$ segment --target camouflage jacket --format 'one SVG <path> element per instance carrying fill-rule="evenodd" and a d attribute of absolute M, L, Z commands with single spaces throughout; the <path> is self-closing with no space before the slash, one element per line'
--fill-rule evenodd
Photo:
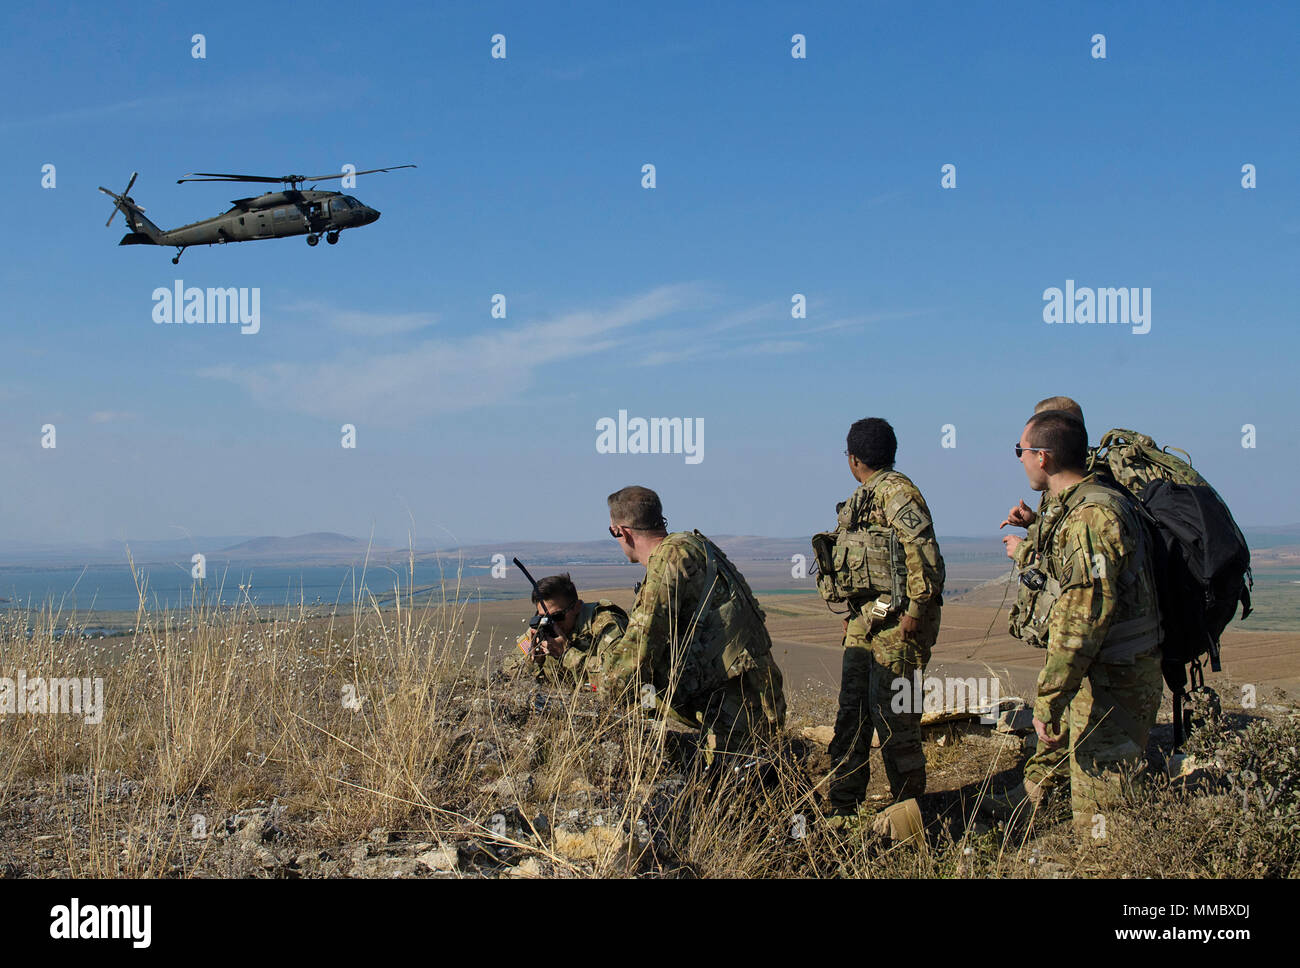
<path fill-rule="evenodd" d="M 1041 567 L 1060 590 L 1048 614 L 1047 657 L 1039 677 L 1034 714 L 1041 721 L 1059 726 L 1061 718 L 1094 663 L 1132 665 L 1135 657 L 1157 649 L 1160 641 L 1159 614 L 1148 539 L 1140 519 L 1125 498 L 1106 504 L 1074 493 L 1086 485 L 1097 487 L 1096 477 L 1090 475 L 1057 495 L 1063 512 L 1053 527 L 1045 523 L 1042 532 Z"/>
<path fill-rule="evenodd" d="M 645 579 L 640 586 L 625 635 L 605 651 L 600 686 L 601 693 L 636 700 L 638 687 L 654 686 L 654 705 L 680 712 L 689 710 L 706 694 L 756 666 L 755 659 L 770 652 L 771 646 L 764 615 L 745 580 L 716 545 L 697 532 L 677 532 L 668 535 L 650 555 Z"/>
<path fill-rule="evenodd" d="M 610 645 L 621 638 L 628 625 L 628 616 L 619 606 L 608 600 L 585 602 L 581 607 L 565 652 L 557 659 L 548 655 L 543 663 L 532 662 L 524 654 L 519 656 L 522 661 L 535 666 L 538 674 L 561 670 L 574 682 L 580 684 L 586 683 L 600 671 L 601 658 Z"/>
<path fill-rule="evenodd" d="M 942 605 L 942 593 L 945 581 L 945 566 L 936 538 L 929 509 L 920 492 L 907 476 L 890 468 L 877 471 L 857 488 L 847 501 L 838 506 L 837 530 L 850 531 L 874 525 L 893 528 L 904 550 L 907 574 L 907 615 L 920 619 L 927 610 Z"/>
<path fill-rule="evenodd" d="M 1023 570 L 1034 565 L 1038 557 L 1039 534 L 1043 528 L 1048 528 L 1062 507 L 1059 497 L 1054 497 L 1047 491 L 1043 491 L 1038 510 L 1034 521 L 1028 526 L 1025 540 L 1017 547 L 1014 560 L 1017 569 Z M 1092 467 L 1096 458 L 1097 448 L 1088 448 L 1087 466 Z"/>
<path fill-rule="evenodd" d="M 1040 531 L 1045 527 L 1049 527 L 1052 521 L 1061 508 L 1060 502 L 1044 490 L 1034 521 L 1028 525 L 1025 538 L 1016 549 L 1014 561 L 1017 569 L 1022 570 L 1034 566 L 1038 557 L 1038 547 Z"/>

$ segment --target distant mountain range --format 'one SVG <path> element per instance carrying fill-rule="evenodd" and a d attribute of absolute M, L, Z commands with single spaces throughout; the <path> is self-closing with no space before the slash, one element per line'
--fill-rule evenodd
<path fill-rule="evenodd" d="M 332 532 L 316 532 L 293 536 L 198 536 L 167 540 L 106 542 L 78 546 L 0 545 L 0 567 L 80 567 L 86 565 L 126 564 L 128 549 L 135 563 L 189 562 L 195 552 L 205 553 L 210 567 L 219 562 L 301 565 L 372 562 L 378 564 L 406 561 L 412 550 Z M 416 562 L 454 559 L 490 563 L 493 555 L 518 556 L 530 566 L 620 564 L 626 561 L 615 542 L 609 539 L 578 542 L 503 541 L 446 548 L 415 548 Z M 753 536 L 713 535 L 714 539 L 730 557 L 744 561 L 789 561 L 794 554 L 812 555 L 808 538 L 772 538 Z M 998 535 L 979 537 L 939 537 L 944 556 L 949 561 L 999 560 L 1004 554 Z M 1252 549 L 1271 557 L 1289 550 L 1300 552 L 1300 524 L 1243 529 Z"/>

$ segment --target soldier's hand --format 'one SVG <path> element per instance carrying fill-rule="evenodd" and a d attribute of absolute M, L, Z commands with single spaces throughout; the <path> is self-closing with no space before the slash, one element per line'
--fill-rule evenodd
<path fill-rule="evenodd" d="M 1019 546 L 1025 539 L 1015 535 L 1007 535 L 1002 537 L 1004 548 L 1008 557 L 1014 560 L 1016 556 L 1016 551 Z"/>
<path fill-rule="evenodd" d="M 1033 723 L 1040 744 L 1048 749 L 1053 749 L 1059 747 L 1062 743 L 1063 738 L 1060 736 L 1054 736 L 1049 732 L 1049 728 L 1047 724 L 1035 717 Z"/>
<path fill-rule="evenodd" d="M 1037 514 L 1021 500 L 1018 505 L 1010 509 L 1006 519 L 1000 524 L 1000 528 L 1010 525 L 1018 527 L 1029 527 L 1037 518 Z"/>
<path fill-rule="evenodd" d="M 563 633 L 556 629 L 551 637 L 545 640 L 545 649 L 546 653 L 554 657 L 561 657 L 566 650 L 569 644 L 569 639 Z"/>
<path fill-rule="evenodd" d="M 904 638 L 908 640 L 914 639 L 920 631 L 921 625 L 920 620 L 908 614 L 904 613 L 900 618 L 899 623 L 900 630 Z"/>

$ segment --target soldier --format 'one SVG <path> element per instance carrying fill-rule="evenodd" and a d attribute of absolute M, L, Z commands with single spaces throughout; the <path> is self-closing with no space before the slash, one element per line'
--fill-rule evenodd
<path fill-rule="evenodd" d="M 622 637 L 628 623 L 628 615 L 613 602 L 603 599 L 593 603 L 583 603 L 568 572 L 540 579 L 531 597 L 538 615 L 549 615 L 554 623 L 555 634 L 539 640 L 537 629 L 530 629 L 517 641 L 522 654 L 507 656 L 502 668 L 511 675 L 529 668 L 540 678 L 548 677 L 555 681 L 566 681 L 581 686 L 589 684 L 599 673 L 601 658 L 608 646 Z"/>
<path fill-rule="evenodd" d="M 1015 448 L 1033 490 L 1046 491 L 1061 511 L 1043 520 L 1037 538 L 1047 606 L 1046 663 L 1039 677 L 1033 720 L 1040 747 L 1058 748 L 1068 743 L 1072 810 L 1076 825 L 1096 829 L 1095 816 L 1121 799 L 1127 776 L 1140 774 L 1145 765 L 1145 748 L 1162 696 L 1159 614 L 1148 537 L 1129 499 L 1087 473 L 1087 436 L 1083 423 L 1067 411 L 1042 411 L 1029 420 Z"/>
<path fill-rule="evenodd" d="M 1038 536 L 1041 528 L 1049 524 L 1062 507 L 1045 491 L 1036 514 L 1021 500 L 1010 512 L 999 528 L 1009 525 L 1027 528 L 1026 538 L 1008 534 L 1002 540 L 1008 556 L 1015 562 L 1021 576 L 1030 575 L 1039 560 Z M 1067 782 L 1069 774 L 1069 750 L 1068 735 L 1063 734 L 1061 744 L 1054 748 L 1038 745 L 1024 766 L 1023 790 L 1013 789 L 1009 794 L 1013 804 L 1022 794 L 1035 804 L 1042 804 L 1047 796 Z M 1009 614 L 1009 632 L 1038 648 L 1045 648 L 1045 610 L 1035 610 L 1041 590 L 1030 587 L 1022 577 L 1016 584 L 1017 600 Z M 1072 414 L 1082 425 L 1084 418 L 1080 405 L 1070 397 L 1056 396 L 1041 400 L 1034 408 L 1035 414 L 1050 410 L 1057 410 Z"/>
<path fill-rule="evenodd" d="M 838 716 L 828 752 L 835 763 L 828 790 L 833 815 L 848 816 L 856 813 L 866 794 L 873 729 L 880 735 L 882 756 L 892 795 L 897 800 L 918 796 L 925 791 L 926 777 L 920 726 L 922 710 L 907 702 L 899 712 L 894 701 L 902 689 L 911 697 L 913 674 L 923 672 L 939 631 L 945 568 L 926 502 L 912 481 L 893 468 L 898 443 L 891 425 L 881 418 L 868 418 L 854 422 L 847 435 L 848 468 L 860 485 L 847 502 L 839 504 L 837 525 L 835 561 L 845 563 L 839 578 L 852 618 L 846 619 Z"/>
<path fill-rule="evenodd" d="M 706 765 L 748 750 L 752 740 L 781 729 L 785 712 L 782 675 L 770 653 L 771 646 L 762 611 L 742 575 L 720 549 L 698 531 L 667 533 L 659 497 L 650 489 L 630 485 L 609 496 L 610 532 L 630 561 L 646 565 L 626 633 L 605 652 L 600 685 L 601 695 L 640 702 L 699 730 Z"/>

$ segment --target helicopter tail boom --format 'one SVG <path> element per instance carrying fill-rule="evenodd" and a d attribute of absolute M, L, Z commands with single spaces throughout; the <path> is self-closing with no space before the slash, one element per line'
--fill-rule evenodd
<path fill-rule="evenodd" d="M 106 225 L 110 224 L 118 211 L 122 212 L 131 231 L 120 241 L 119 245 L 140 244 L 164 244 L 162 240 L 163 232 L 143 215 L 144 209 L 135 202 L 128 194 L 137 177 L 137 173 L 132 175 L 127 187 L 121 194 L 115 193 L 101 186 L 98 190 L 114 199 L 115 203 L 114 209 Z"/>

